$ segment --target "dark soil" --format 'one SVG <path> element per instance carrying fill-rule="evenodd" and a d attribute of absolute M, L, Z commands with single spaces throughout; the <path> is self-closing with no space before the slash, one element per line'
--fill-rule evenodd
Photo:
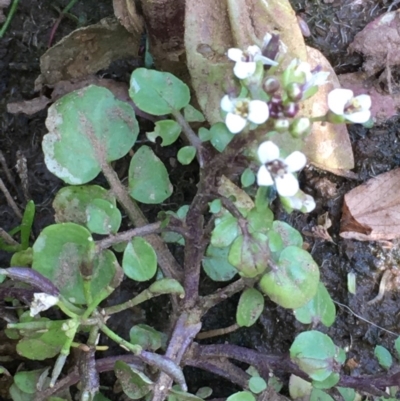
<path fill-rule="evenodd" d="M 354 126 L 350 131 L 359 180 L 351 180 L 313 169 L 304 172 L 302 179 L 305 186 L 318 200 L 316 210 L 309 215 L 288 215 L 276 209 L 280 219 L 288 220 L 301 232 L 310 232 L 318 217 L 327 211 L 334 224 L 329 231 L 334 243 L 306 236 L 312 255 L 321 267 L 322 279 L 334 300 L 350 309 L 338 305 L 336 322 L 330 329 L 318 325 L 318 329 L 329 334 L 336 344 L 347 349 L 352 362 L 346 368 L 352 375 L 375 374 L 382 371 L 373 355 L 375 346 L 379 344 L 393 350 L 393 343 L 400 331 L 399 303 L 400 296 L 396 290 L 386 292 L 383 300 L 371 305 L 366 303 L 377 295 L 380 278 L 384 269 L 397 269 L 399 256 L 396 245 L 391 249 L 385 249 L 380 244 L 340 239 L 338 235 L 343 197 L 350 189 L 376 175 L 400 166 L 399 121 L 395 120 L 369 130 Z M 62 9 L 69 1 L 38 0 L 34 1 L 22 1 L 7 33 L 0 41 L 0 147 L 12 176 L 12 182 L 8 181 L 4 168 L 0 166 L 0 177 L 5 183 L 14 199 L 22 211 L 26 202 L 22 184 L 15 167 L 20 153 L 26 158 L 28 167 L 28 194 L 35 202 L 37 209 L 34 231 L 35 236 L 44 227 L 53 222 L 52 197 L 63 183 L 48 172 L 43 162 L 41 140 L 46 131 L 44 124 L 46 112 L 41 112 L 31 117 L 6 113 L 7 102 L 34 98 L 33 84 L 39 73 L 39 58 L 46 50 L 51 29 L 59 13 L 52 7 L 55 3 Z M 312 35 L 306 42 L 321 50 L 339 73 L 358 71 L 362 63 L 361 56 L 347 54 L 347 48 L 356 34 L 370 21 L 387 10 L 393 2 L 375 1 L 337 0 L 333 2 L 293 0 L 292 5 L 298 13 L 309 25 Z M 241 329 L 229 335 L 214 338 L 212 342 L 227 342 L 268 352 L 287 352 L 296 334 L 305 328 L 295 320 L 292 313 L 267 301 L 265 310 L 256 326 L 250 329 Z M 145 321 L 161 330 L 168 330 L 167 316 L 169 310 L 166 299 L 148 304 L 145 311 L 140 311 L 135 315 L 120 316 L 120 321 L 111 322 L 123 337 L 134 322 Z M 176 195 L 164 209 L 175 209 L 184 201 L 188 202 L 195 191 L 196 170 L 193 166 L 183 170 L 178 168 L 173 177 Z M 86 0 L 79 3 L 70 11 L 88 24 L 113 14 L 111 2 L 107 0 Z M 196 370 L 186 370 L 192 393 L 205 384 L 214 389 L 213 397 L 224 397 L 236 389 L 228 382 Z M 211 310 L 205 319 L 203 330 L 226 327 L 234 323 L 237 296 Z M 0 227 L 7 231 L 21 223 L 0 192 Z M 77 27 L 75 22 L 64 18 L 56 34 L 57 41 Z M 132 293 L 141 289 L 122 286 L 113 302 L 128 300 Z M 351 271 L 357 276 L 357 295 L 348 294 L 347 275 Z M 125 80 L 130 71 L 118 68 L 105 72 L 120 80 Z M 10 255 L 0 250 L 0 263 L 3 268 L 9 266 Z M 21 362 L 14 353 L 14 362 L 1 363 L 13 372 Z M 321 181 L 335 190 L 331 198 L 322 188 Z M 146 213 L 153 222 L 159 210 L 147 208 Z M 113 386 L 113 375 L 102 376 L 106 385 Z M 204 278 L 202 282 L 209 291 L 215 285 Z M 0 348 L 2 356 L 10 355 L 10 349 Z M 175 249 L 177 259 L 181 258 L 182 249 Z M 106 396 L 113 397 L 110 390 Z M 3 391 L 0 396 L 7 397 Z"/>

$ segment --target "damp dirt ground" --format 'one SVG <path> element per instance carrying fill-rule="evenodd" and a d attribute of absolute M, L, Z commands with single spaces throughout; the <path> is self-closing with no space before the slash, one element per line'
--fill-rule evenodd
<path fill-rule="evenodd" d="M 368 304 L 378 293 L 380 279 L 386 269 L 397 269 L 400 258 L 397 243 L 390 250 L 377 243 L 341 239 L 338 234 L 344 194 L 354 187 L 374 176 L 400 166 L 400 121 L 395 118 L 369 130 L 358 126 L 349 129 L 355 158 L 355 169 L 358 179 L 351 180 L 314 169 L 307 169 L 301 176 L 302 183 L 317 200 L 317 208 L 309 215 L 287 215 L 277 207 L 276 212 L 279 218 L 290 222 L 303 233 L 311 232 L 311 228 L 316 225 L 318 217 L 327 212 L 333 223 L 329 230 L 333 243 L 305 235 L 311 253 L 321 268 L 322 280 L 337 304 L 337 319 L 329 330 L 319 325 L 318 329 L 329 334 L 336 344 L 347 349 L 349 361 L 346 367 L 348 374 L 359 375 L 383 372 L 374 356 L 374 347 L 379 344 L 393 351 L 393 343 L 400 331 L 400 293 L 395 288 L 386 292 L 382 300 L 373 304 Z M 41 229 L 53 222 L 52 198 L 63 183 L 45 169 L 40 141 L 46 132 L 45 124 L 46 110 L 29 117 L 7 113 L 6 104 L 12 101 L 25 100 L 34 98 L 34 81 L 39 74 L 39 58 L 46 50 L 50 32 L 58 16 L 54 5 L 63 8 L 68 1 L 37 0 L 20 2 L 17 12 L 4 38 L 0 39 L 0 147 L 11 175 L 9 181 L 4 168 L 0 166 L 0 178 L 4 181 L 16 203 L 23 209 L 28 194 L 35 201 L 37 212 L 33 234 L 37 235 Z M 369 22 L 393 6 L 392 11 L 397 8 L 396 2 L 338 0 L 334 2 L 293 0 L 292 5 L 300 17 L 308 23 L 311 33 L 306 43 L 321 50 L 339 74 L 358 71 L 363 61 L 360 55 L 347 53 L 347 48 L 356 34 Z M 304 329 L 304 325 L 297 322 L 291 313 L 267 301 L 265 310 L 256 326 L 213 339 L 217 343 L 227 342 L 268 352 L 287 352 L 296 334 Z M 126 335 L 134 322 L 146 322 L 161 330 L 167 326 L 168 308 L 164 303 L 150 302 L 144 309 L 111 322 L 122 336 Z M 182 170 L 173 177 L 176 196 L 164 209 L 172 209 L 184 201 L 189 202 L 195 191 L 197 169 L 195 165 Z M 71 10 L 84 25 L 94 23 L 113 13 L 111 2 L 104 0 L 82 0 Z M 186 371 L 191 393 L 206 385 L 214 388 L 214 397 L 224 397 L 236 390 L 230 383 L 210 374 L 191 369 Z M 208 312 L 204 322 L 203 330 L 230 326 L 235 322 L 236 296 Z M 29 367 L 29 362 L 18 358 L 12 343 L 8 344 L 4 334 L 4 320 L 0 320 L 0 357 L 12 357 L 13 362 L 1 363 L 13 372 L 21 365 Z M 8 204 L 4 196 L 0 192 L 0 227 L 7 231 L 18 225 L 20 221 Z M 28 169 L 27 195 L 15 168 L 21 154 L 26 158 Z M 56 41 L 78 27 L 76 22 L 64 18 L 56 34 Z M 140 289 L 124 284 L 117 292 L 115 301 L 124 301 Z M 107 76 L 126 81 L 130 71 L 119 68 L 102 72 Z M 350 294 L 347 287 L 347 273 L 355 273 L 357 281 L 356 294 Z M 0 250 L 0 267 L 9 267 L 10 255 Z M 155 221 L 159 210 L 149 208 L 144 210 L 151 221 Z M 103 384 L 112 388 L 114 377 L 110 374 L 102 376 Z M 203 277 L 202 283 L 208 291 L 215 285 Z M 182 258 L 182 249 L 174 248 L 176 258 Z M 104 393 L 112 399 L 120 399 L 110 390 Z M 1 391 L 0 398 L 7 399 L 7 392 Z M 334 191 L 324 191 L 327 186 Z"/>

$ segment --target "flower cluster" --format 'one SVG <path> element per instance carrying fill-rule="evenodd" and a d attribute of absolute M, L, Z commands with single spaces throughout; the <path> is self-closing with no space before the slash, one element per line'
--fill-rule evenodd
<path fill-rule="evenodd" d="M 228 49 L 227 57 L 236 63 L 232 70 L 241 83 L 241 97 L 225 95 L 221 101 L 221 108 L 225 115 L 226 126 L 231 133 L 238 134 L 246 128 L 252 130 L 265 123 L 268 128 L 265 138 L 269 138 L 281 133 L 287 133 L 296 138 L 305 138 L 311 131 L 312 121 L 329 121 L 335 123 L 347 122 L 356 123 L 366 123 L 371 117 L 371 98 L 366 95 L 354 96 L 352 91 L 345 89 L 336 89 L 330 92 L 327 100 L 329 111 L 325 116 L 312 118 L 297 115 L 301 109 L 299 103 L 314 95 L 318 91 L 318 87 L 328 82 L 329 72 L 322 71 L 320 66 L 312 69 L 309 63 L 294 59 L 282 73 L 278 73 L 276 69 L 280 41 L 278 36 L 266 34 L 262 49 L 257 46 L 249 46 L 245 51 L 235 48 Z M 260 165 L 257 175 L 258 186 L 275 186 L 278 193 L 285 207 L 291 210 L 297 209 L 307 213 L 315 208 L 314 198 L 300 191 L 296 173 L 306 165 L 306 156 L 299 151 L 295 151 L 285 158 L 281 157 L 281 152 L 278 146 L 269 139 L 259 145 L 257 152 Z M 264 79 L 264 70 L 271 67 L 269 75 Z"/>

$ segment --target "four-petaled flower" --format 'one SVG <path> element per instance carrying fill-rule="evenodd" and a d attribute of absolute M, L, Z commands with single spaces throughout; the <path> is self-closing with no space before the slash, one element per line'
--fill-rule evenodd
<path fill-rule="evenodd" d="M 297 179 L 293 173 L 298 171 L 304 167 L 306 163 L 306 158 L 304 154 L 298 151 L 292 153 L 284 159 L 279 158 L 280 152 L 278 147 L 272 141 L 267 141 L 260 144 L 258 148 L 258 157 L 262 164 L 257 175 L 257 181 L 259 186 L 266 186 L 275 185 L 280 196 L 287 197 L 295 196 L 299 189 L 299 184 Z"/>
<path fill-rule="evenodd" d="M 227 113 L 225 121 L 227 127 L 231 133 L 236 134 L 243 130 L 247 123 L 247 121 L 257 124 L 262 124 L 269 118 L 269 109 L 266 102 L 259 100 L 252 100 L 244 98 L 236 98 L 232 99 L 226 94 L 221 101 L 221 109 Z"/>
<path fill-rule="evenodd" d="M 270 59 L 262 55 L 261 49 L 258 46 L 254 45 L 248 47 L 246 52 L 245 50 L 244 53 L 241 49 L 235 48 L 230 48 L 227 53 L 228 58 L 236 62 L 233 70 L 236 77 L 240 79 L 244 79 L 248 78 L 254 74 L 256 70 L 256 65 L 257 61 L 261 61 L 263 65 L 270 65 L 275 66 L 279 64 L 275 61 Z"/>
<path fill-rule="evenodd" d="M 371 115 L 370 106 L 371 108 L 371 100 L 370 96 L 364 94 L 354 97 L 353 92 L 348 89 L 333 89 L 328 95 L 328 106 L 331 112 L 339 116 L 341 116 L 346 120 L 353 123 L 365 123 L 370 119 Z"/>

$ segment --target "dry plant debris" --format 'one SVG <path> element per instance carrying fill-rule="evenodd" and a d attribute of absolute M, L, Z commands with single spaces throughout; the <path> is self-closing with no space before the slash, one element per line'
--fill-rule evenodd
<path fill-rule="evenodd" d="M 340 236 L 347 239 L 352 239 L 370 241 L 389 241 L 400 237 L 400 168 L 396 169 L 380 175 L 355 188 L 345 195 L 343 209 L 341 224 Z"/>

